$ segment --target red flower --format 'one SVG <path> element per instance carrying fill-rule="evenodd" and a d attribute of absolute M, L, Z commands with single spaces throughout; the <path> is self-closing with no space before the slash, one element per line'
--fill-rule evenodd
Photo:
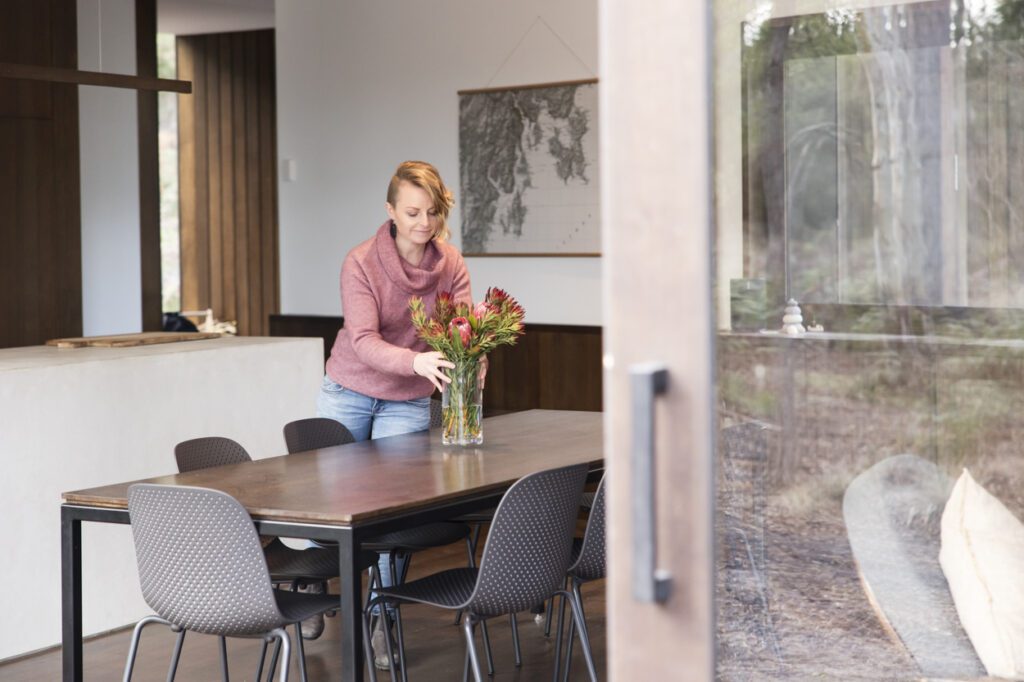
<path fill-rule="evenodd" d="M 466 317 L 459 316 L 452 319 L 449 325 L 449 334 L 454 341 L 461 341 L 462 347 L 466 348 L 470 345 L 472 330 L 469 322 Z"/>

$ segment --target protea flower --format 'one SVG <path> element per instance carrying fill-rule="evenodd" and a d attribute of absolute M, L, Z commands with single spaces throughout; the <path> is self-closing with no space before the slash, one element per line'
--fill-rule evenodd
<path fill-rule="evenodd" d="M 494 306 L 486 301 L 481 301 L 474 309 L 473 313 L 477 320 L 483 320 L 488 313 L 497 313 L 498 311 Z"/>
<path fill-rule="evenodd" d="M 448 331 L 453 341 L 461 342 L 463 348 L 469 347 L 471 341 L 472 331 L 469 320 L 466 317 L 460 316 L 452 319 L 449 324 Z"/>

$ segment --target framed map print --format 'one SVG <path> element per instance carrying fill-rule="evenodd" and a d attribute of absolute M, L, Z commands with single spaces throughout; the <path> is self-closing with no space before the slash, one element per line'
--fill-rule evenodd
<path fill-rule="evenodd" d="M 459 91 L 459 129 L 462 251 L 465 256 L 599 256 L 600 248 L 597 107 L 597 80 L 593 80 Z"/>

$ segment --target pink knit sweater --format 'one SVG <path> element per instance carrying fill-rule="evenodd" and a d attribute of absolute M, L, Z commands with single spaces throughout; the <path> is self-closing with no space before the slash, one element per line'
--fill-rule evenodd
<path fill-rule="evenodd" d="M 451 291 L 456 301 L 472 302 L 469 274 L 459 250 L 449 244 L 429 242 L 420 265 L 414 267 L 399 255 L 387 221 L 377 231 L 375 236 L 353 248 L 344 261 L 341 272 L 341 291 L 344 325 L 337 335 L 326 369 L 328 376 L 342 386 L 375 398 L 391 400 L 406 400 L 428 396 L 435 390 L 429 380 L 413 373 L 413 358 L 417 353 L 429 350 L 428 346 L 416 337 L 408 307 L 409 300 L 414 294 L 423 298 L 427 312 L 432 311 L 438 291 Z"/>

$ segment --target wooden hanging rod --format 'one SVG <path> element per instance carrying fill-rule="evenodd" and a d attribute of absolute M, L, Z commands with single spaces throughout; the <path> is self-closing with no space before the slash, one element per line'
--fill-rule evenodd
<path fill-rule="evenodd" d="M 99 86 L 151 91 L 166 91 L 187 94 L 192 94 L 192 83 L 187 81 L 98 72 L 34 65 L 6 63 L 0 63 L 0 78 L 29 80 Z"/>

